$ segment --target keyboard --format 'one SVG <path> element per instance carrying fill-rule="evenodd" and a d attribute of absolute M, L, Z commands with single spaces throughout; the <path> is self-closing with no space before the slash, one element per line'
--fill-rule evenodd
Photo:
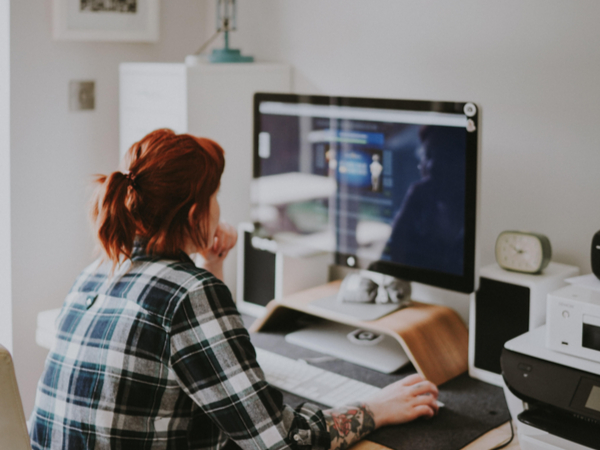
<path fill-rule="evenodd" d="M 266 380 L 275 387 L 293 394 L 324 405 L 333 407 L 346 405 L 364 400 L 380 391 L 380 388 L 316 367 L 301 360 L 292 359 L 260 348 L 256 348 L 258 362 L 265 374 Z"/>
<path fill-rule="evenodd" d="M 259 348 L 255 348 L 257 355 L 257 360 L 263 371 L 268 382 L 277 388 L 307 399 L 330 407 L 343 406 L 362 401 L 379 392 L 380 388 L 310 365 L 306 361 L 293 359 Z M 441 408 L 446 405 L 438 400 L 437 405 Z"/>

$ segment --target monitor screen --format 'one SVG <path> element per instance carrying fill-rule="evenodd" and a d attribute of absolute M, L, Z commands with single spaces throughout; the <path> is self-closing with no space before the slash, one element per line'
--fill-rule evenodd
<path fill-rule="evenodd" d="M 258 229 L 295 254 L 324 250 L 335 252 L 337 264 L 368 269 L 406 279 L 463 292 L 472 292 L 474 287 L 477 168 L 478 110 L 472 103 L 376 99 L 275 94 L 255 94 L 254 177 L 252 191 L 252 215 Z"/>

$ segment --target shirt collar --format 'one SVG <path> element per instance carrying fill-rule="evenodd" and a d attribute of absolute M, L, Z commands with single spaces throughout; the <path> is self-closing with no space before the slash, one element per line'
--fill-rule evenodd
<path fill-rule="evenodd" d="M 161 260 L 160 255 L 152 255 L 148 254 L 147 250 L 148 239 L 136 236 L 134 240 L 131 256 L 132 261 L 140 258 L 155 257 Z M 180 260 L 183 262 L 188 262 L 194 264 L 193 260 L 181 249 L 177 258 L 167 258 L 172 259 Z"/>

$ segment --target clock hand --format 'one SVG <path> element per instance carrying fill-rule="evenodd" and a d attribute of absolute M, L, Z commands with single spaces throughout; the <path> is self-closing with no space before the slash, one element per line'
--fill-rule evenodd
<path fill-rule="evenodd" d="M 525 253 L 524 252 L 522 249 L 519 249 L 513 245 L 509 245 L 519 254 Z"/>

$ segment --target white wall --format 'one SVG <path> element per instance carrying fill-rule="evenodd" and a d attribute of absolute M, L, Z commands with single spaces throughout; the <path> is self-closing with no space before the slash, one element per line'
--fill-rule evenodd
<path fill-rule="evenodd" d="M 10 0 L 0 0 L 0 344 L 12 351 L 12 316 L 11 293 L 11 256 L 10 233 L 10 102 L 10 73 L 9 69 L 10 47 Z"/>
<path fill-rule="evenodd" d="M 545 233 L 551 240 L 556 261 L 580 266 L 584 273 L 590 271 L 589 255 L 592 235 L 600 228 L 600 176 L 600 89 L 598 83 L 600 68 L 600 28 L 597 23 L 600 12 L 600 3 L 595 0 L 509 0 L 490 2 L 475 0 L 287 0 L 244 0 L 239 3 L 239 31 L 232 36 L 232 45 L 262 59 L 291 63 L 295 67 L 295 92 L 398 98 L 461 101 L 474 101 L 482 107 L 483 150 L 481 227 L 482 263 L 494 262 L 493 249 L 498 232 L 507 229 L 525 229 Z"/>
<path fill-rule="evenodd" d="M 94 173 L 106 173 L 115 170 L 118 162 L 118 63 L 126 61 L 183 61 L 184 57 L 198 48 L 205 37 L 204 27 L 206 0 L 163 0 L 161 8 L 161 40 L 156 44 L 95 43 L 54 41 L 51 37 L 51 1 L 13 0 L 11 14 L 11 169 L 14 355 L 25 409 L 28 414 L 33 404 L 36 384 L 42 370 L 46 352 L 34 342 L 36 314 L 41 310 L 59 307 L 76 276 L 92 260 L 92 240 L 87 221 L 86 205 L 91 177 Z M 96 111 L 75 113 L 68 110 L 68 84 L 71 79 L 92 79 L 96 81 Z"/>

